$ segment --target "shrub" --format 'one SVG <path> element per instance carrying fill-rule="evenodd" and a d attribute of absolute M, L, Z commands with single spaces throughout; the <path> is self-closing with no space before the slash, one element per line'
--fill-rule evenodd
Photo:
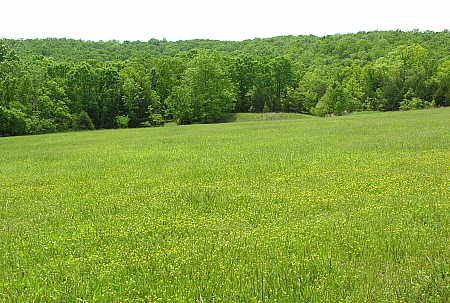
<path fill-rule="evenodd" d="M 330 113 L 331 112 L 327 103 L 322 99 L 320 99 L 318 103 L 316 105 L 312 110 L 312 113 L 315 115 L 320 116 L 324 116 Z"/>
<path fill-rule="evenodd" d="M 22 111 L 15 109 L 9 109 L 0 105 L 0 136 L 8 136 L 21 135 L 26 134 L 26 116 Z"/>
<path fill-rule="evenodd" d="M 91 130 L 95 129 L 94 125 L 91 118 L 89 116 L 86 112 L 82 111 L 79 115 L 74 118 L 73 123 L 73 129 L 78 130 Z"/>
<path fill-rule="evenodd" d="M 130 121 L 129 117 L 125 115 L 123 116 L 120 115 L 115 117 L 116 124 L 118 128 L 128 128 L 129 122 Z"/>
<path fill-rule="evenodd" d="M 40 119 L 40 118 L 36 116 L 32 116 L 26 120 L 26 133 L 29 134 L 39 134 L 52 133 L 58 131 L 58 128 L 55 122 L 51 119 Z"/>
<path fill-rule="evenodd" d="M 155 114 L 151 114 L 149 118 L 151 126 L 160 126 L 164 125 L 165 121 L 162 115 L 158 113 L 153 113 Z"/>
<path fill-rule="evenodd" d="M 419 98 L 415 97 L 411 98 L 413 99 L 404 99 L 400 104 L 400 109 L 403 110 L 410 110 L 419 109 L 430 108 L 435 106 L 434 102 L 429 102 Z"/>

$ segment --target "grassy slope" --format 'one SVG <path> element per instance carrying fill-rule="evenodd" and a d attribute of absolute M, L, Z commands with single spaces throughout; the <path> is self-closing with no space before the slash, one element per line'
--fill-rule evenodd
<path fill-rule="evenodd" d="M 230 120 L 233 122 L 251 122 L 256 121 L 279 120 L 286 120 L 301 119 L 310 118 L 313 116 L 303 114 L 291 113 L 236 113 Z"/>
<path fill-rule="evenodd" d="M 333 118 L 199 125 L 151 129 L 110 130 L 0 139 L 0 302 L 44 301 L 73 302 L 77 301 L 210 302 L 445 302 L 449 295 L 449 221 L 450 108 L 434 110 L 356 115 Z"/>

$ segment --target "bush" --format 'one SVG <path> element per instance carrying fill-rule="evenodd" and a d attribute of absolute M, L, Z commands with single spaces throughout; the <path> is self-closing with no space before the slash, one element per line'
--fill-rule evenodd
<path fill-rule="evenodd" d="M 26 115 L 19 110 L 15 109 L 9 109 L 0 105 L 0 136 L 8 136 L 21 135 L 26 134 Z"/>
<path fill-rule="evenodd" d="M 165 122 L 162 115 L 158 113 L 153 113 L 155 114 L 151 114 L 149 118 L 151 126 L 160 126 L 164 125 Z"/>
<path fill-rule="evenodd" d="M 403 110 L 410 110 L 419 109 L 430 108 L 435 106 L 434 102 L 429 102 L 419 98 L 415 97 L 411 98 L 413 99 L 404 99 L 400 104 L 400 109 Z"/>
<path fill-rule="evenodd" d="M 27 119 L 26 122 L 26 133 L 29 134 L 38 134 L 53 133 L 58 131 L 58 128 L 56 124 L 53 120 L 49 119 L 40 119 L 40 118 L 36 116 L 31 116 L 33 117 Z"/>
<path fill-rule="evenodd" d="M 123 116 L 120 115 L 115 117 L 116 124 L 118 128 L 128 128 L 129 122 L 130 121 L 129 117 L 125 115 Z"/>
<path fill-rule="evenodd" d="M 73 123 L 73 129 L 78 130 L 91 130 L 95 129 L 94 125 L 92 121 L 92 120 L 87 113 L 83 111 L 79 115 L 74 118 Z"/>
<path fill-rule="evenodd" d="M 66 131 L 69 129 L 73 122 L 73 118 L 69 111 L 66 107 L 58 107 L 54 109 L 54 118 L 52 119 L 55 125 L 56 125 L 57 131 Z"/>
<path fill-rule="evenodd" d="M 312 110 L 312 114 L 319 116 L 323 116 L 322 117 L 330 113 L 332 113 L 331 112 L 328 105 L 325 101 L 326 100 L 321 99 Z"/>

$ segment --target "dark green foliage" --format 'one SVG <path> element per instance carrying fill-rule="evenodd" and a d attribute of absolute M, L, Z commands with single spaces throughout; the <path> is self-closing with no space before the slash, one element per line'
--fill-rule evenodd
<path fill-rule="evenodd" d="M 33 116 L 26 119 L 26 133 L 29 134 L 41 134 L 57 132 L 58 130 L 57 126 L 52 119 L 47 119 L 36 116 Z"/>
<path fill-rule="evenodd" d="M 176 56 L 181 52 L 198 49 L 208 49 L 215 50 L 227 55 L 241 54 L 273 57 L 286 55 L 306 66 L 330 63 L 337 65 L 350 61 L 354 61 L 363 63 L 376 60 L 401 45 L 419 44 L 432 51 L 434 56 L 442 57 L 447 56 L 450 51 L 448 44 L 449 31 L 433 32 L 372 31 L 374 32 L 360 32 L 355 34 L 333 35 L 323 37 L 309 36 L 284 36 L 262 39 L 245 40 L 240 42 L 207 40 L 198 39 L 194 40 L 173 42 L 153 39 L 146 42 L 136 41 L 105 41 L 99 42 L 49 38 L 48 39 L 4 40 L 2 41 L 16 51 L 19 55 L 52 57 L 59 61 L 81 61 L 93 59 L 106 62 L 127 60 L 139 54 L 145 54 L 152 57 L 167 56 Z"/>
<path fill-rule="evenodd" d="M 0 103 L 3 119 L 0 135 L 34 134 L 69 130 L 72 124 L 76 130 L 80 113 L 86 112 L 96 129 L 122 127 L 146 127 L 163 125 L 166 121 L 175 120 L 178 124 L 223 122 L 231 112 L 293 112 L 322 115 L 338 115 L 361 110 L 388 111 L 450 105 L 450 37 L 448 31 L 438 32 L 375 31 L 323 37 L 305 36 L 290 36 L 249 40 L 239 42 L 200 40 L 171 42 L 152 39 L 147 42 L 89 42 L 66 39 L 0 40 Z M 121 118 L 119 123 L 116 117 L 128 117 L 128 122 Z"/>
<path fill-rule="evenodd" d="M 77 130 L 91 130 L 95 129 L 95 127 L 92 120 L 86 112 L 82 111 L 81 113 L 74 118 L 73 123 L 73 128 Z"/>
<path fill-rule="evenodd" d="M 286 94 L 281 100 L 282 111 L 285 112 L 293 112 L 300 113 L 307 112 L 305 106 L 305 98 L 300 89 L 296 88 L 288 87 Z"/>
<path fill-rule="evenodd" d="M 0 63 L 8 61 L 16 61 L 17 59 L 17 57 L 14 51 L 13 51 L 8 47 L 0 41 Z"/>
<path fill-rule="evenodd" d="M 446 60 L 441 62 L 433 76 L 431 77 L 427 83 L 432 93 L 432 97 L 435 102 L 437 106 L 450 106 L 450 57 Z"/>
<path fill-rule="evenodd" d="M 27 123 L 25 114 L 19 110 L 15 109 L 9 109 L 0 105 L 0 136 L 8 136 L 21 135 L 26 134 Z"/>
<path fill-rule="evenodd" d="M 255 84 L 256 80 L 256 74 L 258 62 L 255 58 L 250 56 L 244 55 L 239 56 L 235 57 L 231 64 L 231 77 L 232 81 L 236 84 L 237 90 L 237 96 L 236 111 L 241 112 L 248 112 L 253 105 L 251 98 L 251 92 L 252 88 Z"/>
<path fill-rule="evenodd" d="M 153 112 L 149 109 L 150 114 L 147 122 L 151 126 L 163 126 L 165 122 L 164 118 L 163 117 L 160 113 L 151 113 Z"/>

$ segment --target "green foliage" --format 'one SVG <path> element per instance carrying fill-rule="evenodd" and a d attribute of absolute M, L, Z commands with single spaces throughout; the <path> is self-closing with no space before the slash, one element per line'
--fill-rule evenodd
<path fill-rule="evenodd" d="M 73 129 L 80 130 L 91 130 L 95 129 L 95 127 L 92 121 L 92 120 L 86 112 L 82 111 L 81 113 L 74 118 L 73 123 Z"/>
<path fill-rule="evenodd" d="M 152 39 L 148 42 L 116 41 L 96 42 L 61 39 L 0 40 L 0 107 L 17 110 L 26 122 L 25 133 L 20 122 L 18 131 L 2 130 L 2 134 L 42 133 L 68 130 L 73 123 L 72 118 L 85 111 L 91 119 L 95 128 L 117 128 L 116 116 L 129 116 L 128 127 L 162 126 L 165 121 L 176 120 L 179 124 L 220 122 L 227 120 L 232 112 L 295 112 L 321 115 L 338 115 L 359 110 L 391 111 L 413 107 L 442 106 L 450 106 L 450 37 L 447 32 L 427 32 L 377 31 L 323 37 L 305 36 L 287 36 L 237 42 L 201 40 L 171 42 Z M 4 114 L 10 121 L 17 114 Z"/>
<path fill-rule="evenodd" d="M 332 113 L 332 109 L 330 107 L 328 103 L 328 98 L 324 97 L 323 96 L 319 102 L 318 101 L 315 107 L 311 112 L 315 115 L 320 116 L 324 116 L 328 114 Z"/>
<path fill-rule="evenodd" d="M 404 99 L 400 104 L 400 109 L 405 110 L 423 109 L 428 108 L 434 107 L 436 105 L 432 102 L 429 102 L 416 97 L 412 97 L 411 99 Z"/>
<path fill-rule="evenodd" d="M 192 101 L 192 90 L 187 86 L 178 86 L 173 88 L 171 95 L 166 100 L 168 108 L 170 114 L 175 120 L 177 124 L 189 124 L 193 122 L 194 118 L 194 105 Z"/>
<path fill-rule="evenodd" d="M 78 62 L 92 59 L 105 62 L 128 60 L 143 53 L 151 57 L 167 56 L 172 57 L 184 52 L 199 49 L 208 49 L 218 51 L 224 54 L 240 54 L 256 56 L 288 56 L 300 62 L 305 66 L 317 65 L 328 62 L 338 64 L 350 61 L 361 63 L 375 60 L 401 45 L 410 45 L 417 44 L 422 45 L 441 58 L 448 55 L 448 47 L 449 35 L 448 31 L 436 32 L 397 31 L 384 31 L 362 32 L 354 34 L 341 34 L 322 37 L 309 36 L 284 36 L 262 39 L 255 39 L 238 42 L 232 41 L 221 41 L 200 39 L 174 42 L 152 39 L 146 42 L 136 41 L 102 41 L 98 42 L 67 39 L 56 39 L 52 38 L 44 39 L 6 40 L 1 41 L 17 52 L 19 56 L 35 56 L 55 58 L 59 62 L 73 61 Z"/>
<path fill-rule="evenodd" d="M 149 122 L 151 126 L 163 126 L 165 122 L 165 121 L 162 115 L 158 113 L 151 113 L 149 117 Z"/>
<path fill-rule="evenodd" d="M 171 112 L 179 124 L 184 124 L 194 122 L 210 123 L 223 121 L 234 108 L 236 99 L 234 86 L 224 65 L 223 59 L 217 53 L 205 52 L 200 52 L 192 59 L 184 73 L 183 78 L 179 87 L 175 88 L 169 102 L 171 107 Z"/>
<path fill-rule="evenodd" d="M 9 48 L 9 47 L 0 41 L 0 63 L 8 61 L 14 61 L 18 59 L 14 51 Z"/>
<path fill-rule="evenodd" d="M 441 62 L 437 68 L 437 69 L 433 76 L 429 79 L 427 84 L 430 88 L 432 92 L 432 99 L 436 101 L 436 106 L 450 106 L 450 58 Z"/>
<path fill-rule="evenodd" d="M 230 72 L 232 81 L 236 83 L 237 91 L 237 97 L 236 110 L 239 112 L 245 112 L 250 111 L 250 109 L 253 105 L 249 94 L 256 81 L 256 75 L 258 62 L 254 57 L 246 55 L 241 55 L 234 57 L 231 63 L 231 72 Z"/>
<path fill-rule="evenodd" d="M 155 74 L 154 84 L 154 88 L 161 101 L 162 102 L 167 99 L 170 95 L 174 87 L 178 86 L 185 70 L 187 62 L 181 58 L 175 57 L 161 57 L 156 60 L 153 70 Z"/>
<path fill-rule="evenodd" d="M 273 111 L 280 111 L 282 106 L 281 105 L 282 99 L 286 96 L 288 88 L 292 86 L 294 82 L 294 74 L 293 70 L 292 61 L 285 57 L 277 57 L 272 60 L 271 65 L 271 69 L 273 73 L 273 84 L 274 88 L 275 102 L 272 108 Z"/>
<path fill-rule="evenodd" d="M 317 115 L 322 116 L 329 114 L 341 115 L 342 114 L 354 111 L 358 109 L 358 105 L 352 98 L 348 92 L 341 86 L 334 87 L 329 87 L 318 103 L 316 105 L 313 111 L 313 113 Z"/>
<path fill-rule="evenodd" d="M 298 86 L 299 91 L 304 97 L 304 103 L 305 111 L 312 113 L 317 104 L 320 99 L 325 93 L 327 89 L 331 84 L 332 80 L 331 78 L 330 71 L 325 70 L 323 67 L 316 67 L 314 70 L 306 72 L 300 80 Z"/>
<path fill-rule="evenodd" d="M 116 124 L 118 128 L 128 128 L 129 123 L 129 119 L 130 120 L 128 116 L 118 115 L 120 116 L 116 116 Z"/>
<path fill-rule="evenodd" d="M 19 110 L 15 109 L 9 109 L 0 105 L 0 136 L 8 136 L 21 135 L 26 134 L 27 130 L 27 123 L 25 114 Z"/>
<path fill-rule="evenodd" d="M 52 119 L 47 119 L 36 116 L 32 116 L 26 119 L 26 133 L 29 134 L 38 134 L 53 133 L 58 131 L 58 127 L 57 126 Z"/>
<path fill-rule="evenodd" d="M 307 112 L 305 106 L 305 97 L 301 90 L 297 88 L 296 89 L 289 87 L 286 92 L 286 96 L 281 99 L 282 111 L 285 112 L 293 112 L 302 113 Z"/>

